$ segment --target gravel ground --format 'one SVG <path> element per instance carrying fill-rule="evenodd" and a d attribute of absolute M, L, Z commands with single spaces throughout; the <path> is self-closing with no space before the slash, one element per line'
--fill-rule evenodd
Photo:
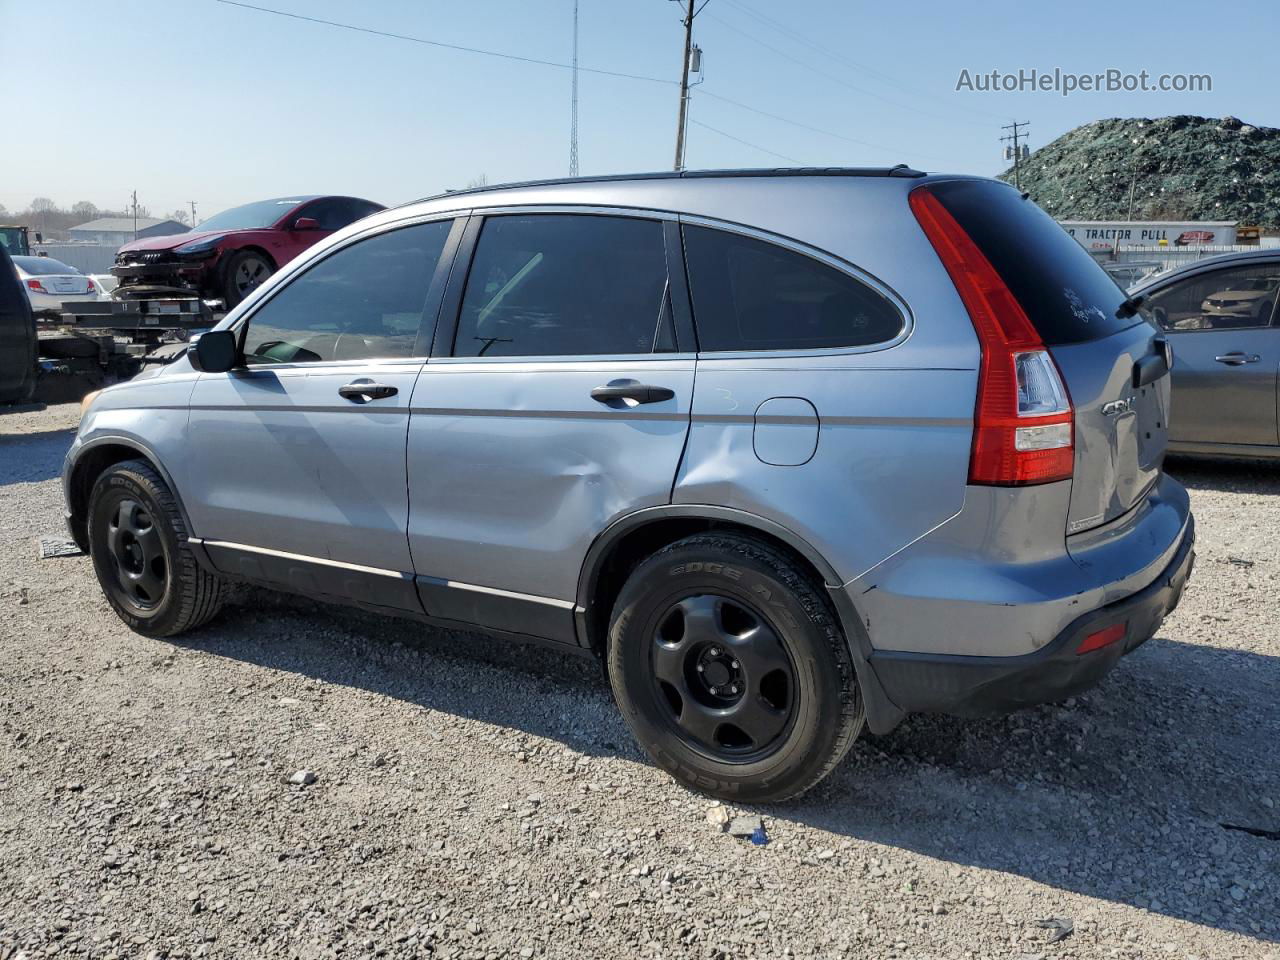
<path fill-rule="evenodd" d="M 914 717 L 888 737 L 865 737 L 831 778 L 800 803 L 724 812 L 762 816 L 771 842 L 762 847 L 722 832 L 712 803 L 679 787 L 637 753 L 594 663 L 244 590 L 212 625 L 173 644 L 128 632 L 103 602 L 86 557 L 36 560 L 35 537 L 62 531 L 58 472 L 76 420 L 75 408 L 0 415 L 0 957 L 49 955 L 108 957 L 737 957 L 1280 958 L 1280 467 L 1172 465 L 1191 489 L 1199 524 L 1199 562 L 1187 598 L 1154 639 L 1084 698 L 977 723 Z M 288 782 L 301 769 L 316 776 L 307 786 Z"/>

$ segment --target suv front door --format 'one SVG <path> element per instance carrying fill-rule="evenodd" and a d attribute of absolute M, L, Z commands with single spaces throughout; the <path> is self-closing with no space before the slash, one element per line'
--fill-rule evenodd
<path fill-rule="evenodd" d="M 1277 295 L 1280 285 L 1280 261 L 1193 274 L 1153 293 L 1144 307 L 1170 337 L 1175 357 L 1169 439 L 1176 443 L 1247 445 L 1275 445 L 1277 441 L 1277 374 L 1280 369 L 1280 329 L 1274 327 Z"/>
<path fill-rule="evenodd" d="M 679 257 L 675 223 L 654 216 L 508 212 L 472 218 L 449 289 L 435 346 L 415 392 L 409 439 L 409 542 L 424 607 L 434 617 L 573 642 L 573 609 L 579 571 L 592 540 L 614 520 L 637 509 L 668 503 L 688 430 L 695 358 L 683 269 L 668 270 L 669 251 Z"/>
<path fill-rule="evenodd" d="M 336 250 L 287 282 L 239 325 L 243 365 L 226 373 L 202 374 L 190 399 L 188 483 L 183 495 L 194 527 L 218 569 L 307 593 L 357 599 L 373 605 L 419 611 L 405 536 L 407 512 L 405 449 L 411 395 L 428 347 L 457 235 L 447 220 L 412 225 L 367 237 Z"/>

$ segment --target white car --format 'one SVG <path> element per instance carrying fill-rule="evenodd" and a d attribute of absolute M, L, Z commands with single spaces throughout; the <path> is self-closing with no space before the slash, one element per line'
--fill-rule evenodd
<path fill-rule="evenodd" d="M 97 301 L 100 294 L 98 286 L 93 279 L 84 275 L 75 268 L 49 257 L 35 256 L 17 256 L 12 258 L 31 304 L 32 310 L 38 317 L 61 316 L 63 302 Z"/>
<path fill-rule="evenodd" d="M 119 279 L 110 274 L 95 274 L 88 275 L 96 286 L 100 299 L 112 300 L 111 292 L 119 285 Z"/>

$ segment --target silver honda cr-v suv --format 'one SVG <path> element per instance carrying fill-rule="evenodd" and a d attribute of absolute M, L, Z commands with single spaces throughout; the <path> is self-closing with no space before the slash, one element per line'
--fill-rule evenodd
<path fill-rule="evenodd" d="M 1185 490 L 1162 473 L 1172 359 L 1164 339 L 1079 245 L 1013 187 L 986 179 L 925 174 L 901 168 L 663 174 L 536 183 L 450 194 L 372 215 L 324 241 L 269 279 L 179 360 L 90 400 L 63 472 L 68 516 L 114 610 L 136 631 L 162 637 L 200 626 L 217 612 L 226 579 L 246 580 L 427 621 L 545 642 L 601 656 L 625 718 L 649 755 L 682 782 L 719 796 L 758 801 L 796 796 L 831 771 L 863 727 L 885 733 L 910 711 L 973 715 L 1064 698 L 1094 684 L 1125 654 L 1147 640 L 1178 601 L 1192 565 L 1193 526 Z"/>

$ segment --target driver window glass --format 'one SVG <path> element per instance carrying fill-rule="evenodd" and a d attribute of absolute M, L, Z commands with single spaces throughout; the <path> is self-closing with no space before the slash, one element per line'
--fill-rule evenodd
<path fill-rule="evenodd" d="M 1280 283 L 1280 264 L 1274 263 L 1217 271 L 1179 281 L 1151 295 L 1142 310 L 1163 329 L 1172 332 L 1185 332 L 1264 327 L 1272 325 Z"/>
<path fill-rule="evenodd" d="M 438 221 L 395 230 L 357 242 L 327 257 L 296 278 L 253 315 L 247 326 L 243 347 L 247 364 L 342 361 L 412 356 L 423 316 L 430 281 L 450 230 L 451 221 Z"/>

